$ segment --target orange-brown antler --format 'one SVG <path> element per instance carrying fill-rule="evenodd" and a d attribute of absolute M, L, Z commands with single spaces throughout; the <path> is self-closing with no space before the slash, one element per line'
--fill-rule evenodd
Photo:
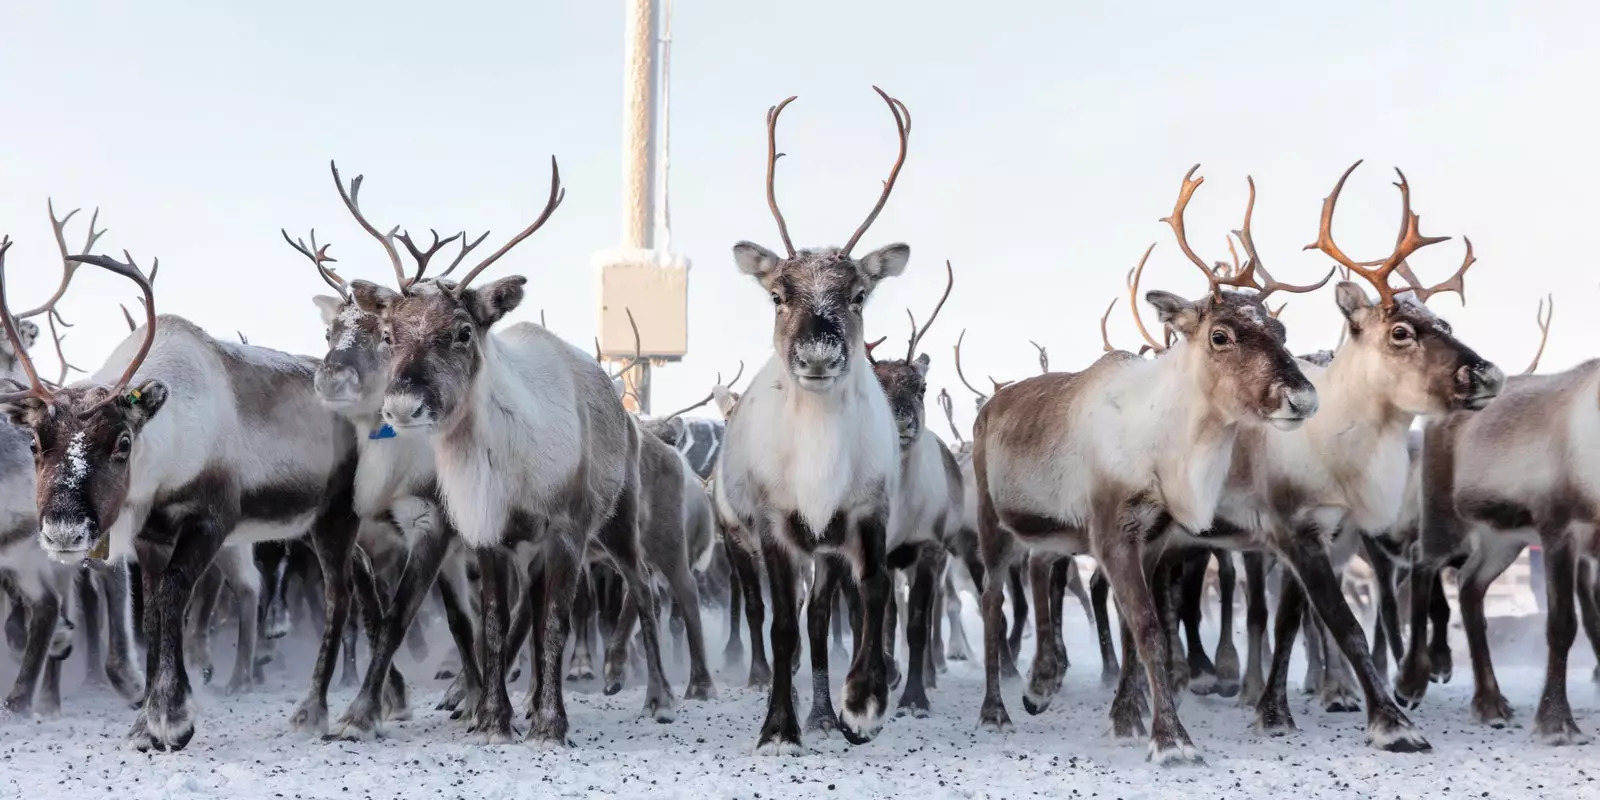
<path fill-rule="evenodd" d="M 887 340 L 887 335 L 872 342 L 864 343 L 865 354 L 869 362 L 876 363 L 873 350 Z"/>
<path fill-rule="evenodd" d="M 877 202 L 865 220 L 841 249 L 843 253 L 848 256 L 852 249 L 878 216 L 892 191 L 907 154 L 908 139 L 911 129 L 911 116 L 903 103 L 887 94 L 877 86 L 872 86 L 873 90 L 885 101 L 894 117 L 899 137 L 899 155 L 883 185 L 883 189 Z"/>
<path fill-rule="evenodd" d="M 305 240 L 291 239 L 285 228 L 280 230 L 283 238 L 294 249 L 312 261 L 320 277 L 345 300 L 349 300 L 349 293 L 344 279 L 336 274 L 335 268 L 324 266 L 329 263 L 333 263 L 337 260 L 326 252 L 331 244 L 318 245 L 313 228 L 310 233 L 310 245 L 306 244 Z M 130 317 L 130 330 L 134 328 Z"/>
<path fill-rule="evenodd" d="M 1109 342 L 1108 325 L 1108 320 L 1116 304 L 1120 298 L 1114 298 L 1108 306 L 1106 311 L 1100 321 L 1100 330 L 1102 335 L 1103 347 L 1103 352 L 1113 352 L 1117 349 Z"/>
<path fill-rule="evenodd" d="M 1292 293 L 1309 293 L 1322 288 L 1334 275 L 1335 269 L 1331 269 L 1323 279 L 1313 284 L 1301 285 L 1279 283 L 1267 271 L 1254 245 L 1251 228 L 1256 192 L 1252 176 L 1247 176 L 1249 195 L 1241 229 L 1231 232 L 1237 237 L 1245 252 L 1246 259 L 1242 269 L 1237 269 L 1234 275 L 1217 282 L 1220 284 L 1257 290 L 1256 299 L 1262 303 L 1274 292 L 1281 291 Z M 1276 317 L 1281 308 L 1271 316 Z M 1261 279 L 1256 279 L 1258 273 Z"/>
<path fill-rule="evenodd" d="M 1536 320 L 1541 332 L 1540 341 L 1538 348 L 1531 362 L 1523 374 L 1530 375 L 1536 371 L 1547 343 L 1550 326 L 1553 316 L 1553 293 L 1548 295 L 1545 299 L 1541 299 L 1538 311 L 1536 315 Z M 1546 304 L 1548 300 L 1548 312 Z"/>
<path fill-rule="evenodd" d="M 768 204 L 777 224 L 781 238 L 789 257 L 795 257 L 796 251 L 789 236 L 785 220 L 778 206 L 775 195 L 775 173 L 777 161 L 786 154 L 776 151 L 776 130 L 778 119 L 784 109 L 798 97 L 790 96 L 775 106 L 769 107 L 767 114 L 768 146 L 768 159 L 766 179 L 766 190 Z"/>
<path fill-rule="evenodd" d="M 964 328 L 958 337 L 958 339 L 954 346 L 954 364 L 958 377 L 965 387 L 980 399 L 987 399 L 989 395 L 982 392 L 977 389 L 965 378 L 961 362 L 961 346 L 966 331 Z"/>
<path fill-rule="evenodd" d="M 911 321 L 912 333 L 906 358 L 908 363 L 915 357 L 917 347 L 925 334 L 939 314 L 953 287 L 953 268 L 947 258 L 947 285 L 940 299 L 924 325 L 919 329 L 912 313 L 908 307 L 907 314 Z"/>
<path fill-rule="evenodd" d="M 1395 185 L 1400 188 L 1402 199 L 1402 228 L 1393 251 L 1380 261 L 1359 262 L 1346 255 L 1334 241 L 1331 229 L 1333 214 L 1339 196 L 1348 177 L 1363 162 L 1359 159 L 1343 173 L 1330 194 L 1323 201 L 1317 242 L 1306 245 L 1304 249 L 1317 249 L 1332 258 L 1340 266 L 1352 273 L 1360 276 L 1375 288 L 1379 295 L 1381 306 L 1393 307 L 1398 291 L 1389 284 L 1389 278 L 1408 257 L 1423 247 L 1449 240 L 1450 237 L 1425 237 L 1420 232 L 1420 216 L 1411 211 L 1409 188 L 1403 173 L 1395 169 L 1401 180 Z"/>
<path fill-rule="evenodd" d="M 1138 290 L 1144 266 L 1157 243 L 1152 243 L 1142 256 L 1137 266 L 1129 271 L 1126 282 L 1129 294 L 1130 308 L 1134 317 L 1138 331 L 1146 343 L 1146 347 L 1158 354 L 1165 351 L 1165 347 L 1151 336 L 1144 324 L 1139 309 L 1139 300 Z"/>

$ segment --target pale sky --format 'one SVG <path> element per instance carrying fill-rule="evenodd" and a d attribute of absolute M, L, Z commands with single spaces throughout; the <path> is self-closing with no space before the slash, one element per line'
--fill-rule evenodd
<path fill-rule="evenodd" d="M 1264 261 L 1281 281 L 1311 282 L 1331 264 L 1301 246 L 1315 239 L 1320 201 L 1349 162 L 1366 158 L 1342 196 L 1335 232 L 1357 259 L 1387 254 L 1399 215 L 1392 166 L 1405 169 L 1425 233 L 1458 237 L 1412 259 L 1425 281 L 1444 280 L 1460 263 L 1464 233 L 1477 251 L 1464 310 L 1451 295 L 1435 302 L 1463 339 L 1513 374 L 1524 369 L 1536 345 L 1535 305 L 1546 290 L 1558 299 L 1545 370 L 1565 369 L 1593 353 L 1585 337 L 1600 309 L 1595 91 L 1600 74 L 1600 7 L 1588 3 L 1380 2 L 921 2 L 677 0 L 673 26 L 671 196 L 674 248 L 690 259 L 690 356 L 655 373 L 657 412 L 703 396 L 716 373 L 770 354 L 771 308 L 762 290 L 735 270 L 729 247 L 740 238 L 782 247 L 764 200 L 764 110 L 790 93 L 800 96 L 784 115 L 778 193 L 797 247 L 842 244 L 872 205 L 895 152 L 892 121 L 869 85 L 877 83 L 909 105 L 916 124 L 900 185 L 859 250 L 904 240 L 913 248 L 908 272 L 883 284 L 868 304 L 868 335 L 903 353 L 907 304 L 924 318 L 943 287 L 943 260 L 956 266 L 956 291 L 922 346 L 934 359 L 932 387 L 951 386 L 964 430 L 973 408 L 950 363 L 951 345 L 964 327 L 969 378 L 1019 379 L 1038 371 L 1029 338 L 1048 346 L 1055 369 L 1080 369 L 1100 353 L 1098 318 L 1145 246 L 1159 241 L 1144 284 L 1198 297 L 1205 285 L 1158 219 L 1170 211 L 1184 170 L 1197 161 L 1206 180 L 1189 209 L 1191 241 L 1207 259 L 1225 258 L 1224 233 L 1240 223 L 1248 172 L 1260 190 L 1253 229 Z M 89 207 L 101 207 L 103 252 L 162 258 L 156 304 L 225 337 L 320 356 L 325 348 L 312 296 L 327 289 L 278 235 L 316 227 L 346 277 L 393 280 L 381 250 L 342 209 L 326 169 L 333 157 L 347 176 L 364 173 L 363 207 L 379 227 L 493 230 L 486 250 L 521 228 L 544 204 L 550 154 L 558 155 L 569 195 L 548 225 L 485 275 L 526 274 L 529 296 L 514 319 L 539 319 L 587 351 L 599 302 L 588 257 L 620 239 L 623 3 L 613 0 L 208 3 L 9 3 L 0 14 L 0 229 L 15 238 L 8 275 L 16 308 L 44 299 L 60 274 L 44 203 L 85 208 L 68 235 L 81 240 Z M 86 269 L 64 302 L 69 360 L 96 368 L 126 331 L 116 303 L 133 299 L 130 283 Z M 1292 301 L 1284 317 L 1296 352 L 1333 347 L 1339 327 L 1331 289 Z M 1120 302 L 1111 335 L 1124 348 L 1140 342 Z"/>

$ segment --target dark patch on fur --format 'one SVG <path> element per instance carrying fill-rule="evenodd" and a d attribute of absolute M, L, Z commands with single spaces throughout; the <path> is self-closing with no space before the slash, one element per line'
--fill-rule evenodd
<path fill-rule="evenodd" d="M 277 523 L 287 523 L 319 508 L 326 494 L 325 487 L 318 485 L 314 478 L 278 484 L 244 488 L 240 498 L 240 515 L 242 520 Z"/>

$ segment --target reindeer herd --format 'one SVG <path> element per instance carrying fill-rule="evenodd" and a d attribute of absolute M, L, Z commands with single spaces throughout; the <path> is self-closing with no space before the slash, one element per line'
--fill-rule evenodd
<path fill-rule="evenodd" d="M 253 690 L 294 617 L 320 614 L 320 642 L 307 693 L 288 718 L 293 729 L 361 741 L 413 713 L 396 655 L 417 642 L 419 614 L 441 608 L 453 641 L 453 683 L 440 704 L 487 744 L 518 736 L 509 684 L 527 663 L 526 739 L 567 743 L 564 680 L 595 677 L 591 636 L 603 638 L 601 682 L 609 695 L 643 672 L 643 716 L 669 723 L 680 699 L 668 682 L 661 641 L 688 648 L 687 701 L 713 701 L 715 692 L 701 619 L 702 600 L 728 611 L 727 660 L 742 663 L 748 629 L 750 685 L 769 690 L 758 753 L 801 753 L 803 731 L 865 744 L 882 730 L 895 686 L 899 713 L 933 714 L 928 693 L 949 660 L 971 658 L 959 613 L 963 588 L 980 596 L 984 689 L 977 722 L 992 732 L 1011 729 L 1001 681 L 1013 677 L 1030 604 L 1037 644 L 1021 700 L 1029 715 L 1048 709 L 1067 671 L 1062 604 L 1069 589 L 1095 618 L 1114 735 L 1147 739 L 1152 761 L 1177 764 L 1201 758 L 1177 711 L 1181 692 L 1237 697 L 1269 735 L 1293 731 L 1287 688 L 1293 642 L 1303 634 L 1311 666 L 1305 685 L 1328 711 L 1366 711 L 1369 744 L 1393 752 L 1429 751 L 1429 742 L 1405 713 L 1452 672 L 1441 569 L 1455 568 L 1475 682 L 1474 717 L 1499 728 L 1513 717 L 1491 667 L 1483 594 L 1529 543 L 1544 548 L 1548 586 L 1548 673 L 1532 730 L 1549 745 L 1585 742 L 1566 699 L 1567 658 L 1580 618 L 1600 648 L 1594 524 L 1600 519 L 1600 363 L 1506 378 L 1425 305 L 1438 292 L 1462 292 L 1472 247 L 1451 279 L 1427 287 L 1407 259 L 1450 238 L 1423 235 L 1403 174 L 1398 239 L 1383 258 L 1357 261 L 1336 243 L 1331 222 L 1351 166 L 1324 201 L 1314 248 L 1335 263 L 1323 279 L 1302 286 L 1275 281 L 1252 241 L 1253 179 L 1233 261 L 1208 264 L 1189 244 L 1184 212 L 1203 180 L 1189 170 L 1165 224 L 1210 287 L 1199 299 L 1138 289 L 1152 246 L 1128 276 L 1128 299 L 1145 345 L 1136 353 L 1113 348 L 1100 319 L 1105 355 L 1077 372 L 1052 372 L 1040 347 L 1042 374 L 979 392 L 952 363 L 979 406 L 969 442 L 951 421 L 955 451 L 929 431 L 926 394 L 932 358 L 917 348 L 952 290 L 953 266 L 938 304 L 895 359 L 867 341 L 862 311 L 878 284 L 907 270 L 907 244 L 855 252 L 891 194 L 906 158 L 912 119 L 906 105 L 875 87 L 895 122 L 900 150 L 874 207 L 842 247 L 795 248 L 776 199 L 777 124 L 793 97 L 768 110 L 766 194 L 784 249 L 738 241 L 734 261 L 768 293 L 773 355 L 738 395 L 722 378 L 701 403 L 657 419 L 625 411 L 619 377 L 539 323 L 497 324 L 524 301 L 526 278 L 477 279 L 549 220 L 565 196 L 554 158 L 547 204 L 529 225 L 458 277 L 451 277 L 489 234 L 417 241 L 397 226 L 383 232 L 359 207 L 360 183 L 330 169 L 340 200 L 393 266 L 393 283 L 344 279 L 326 245 L 282 235 L 335 294 L 314 296 L 329 346 L 321 360 L 218 339 L 182 317 L 155 312 L 155 270 L 96 253 L 98 213 L 76 252 L 51 207 L 63 279 L 43 306 L 15 313 L 6 294 L 0 241 L 0 303 L 6 337 L 0 558 L 17 679 L 3 706 L 12 715 L 59 708 L 61 663 L 81 639 L 91 682 L 105 681 L 137 709 L 127 742 L 138 750 L 182 750 L 195 734 L 193 675 L 211 681 L 210 631 L 226 619 L 239 630 L 229 693 Z M 69 383 L 56 306 L 84 264 L 122 275 L 139 289 L 144 319 L 89 378 Z M 1345 321 L 1336 350 L 1295 357 L 1270 296 L 1320 292 L 1340 272 L 1332 297 Z M 1343 569 L 1357 554 L 1374 567 L 1380 596 L 1371 645 L 1341 586 Z M 1216 559 L 1222 630 L 1213 662 L 1198 632 L 1211 560 Z M 803 606 L 813 696 L 803 725 L 795 705 Z M 1246 657 L 1233 647 L 1236 552 L 1245 568 Z M 52 381 L 33 366 L 43 318 L 64 368 Z M 355 699 L 330 721 L 327 694 L 341 664 Z M 850 653 L 840 698 L 833 698 L 829 653 Z M 1151 336 L 1137 308 L 1141 298 L 1156 310 L 1163 336 Z M 725 422 L 683 416 L 714 402 Z M 369 645 L 365 671 L 354 666 L 358 633 Z M 452 263 L 430 274 L 432 259 L 454 243 Z M 1087 592 L 1074 557 L 1094 559 Z"/>

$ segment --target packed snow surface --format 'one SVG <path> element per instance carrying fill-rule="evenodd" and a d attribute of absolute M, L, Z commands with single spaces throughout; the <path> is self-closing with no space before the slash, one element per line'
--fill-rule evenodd
<path fill-rule="evenodd" d="M 1556 749 L 1534 743 L 1527 727 L 1542 685 L 1544 648 L 1542 617 L 1500 615 L 1491 620 L 1499 679 L 1522 727 L 1488 730 L 1470 719 L 1471 675 L 1460 630 L 1451 631 L 1457 650 L 1453 681 L 1433 686 L 1414 717 L 1434 746 L 1432 754 L 1395 756 L 1364 745 L 1364 714 L 1325 714 L 1297 686 L 1305 669 L 1298 653 L 1290 682 L 1298 733 L 1271 739 L 1251 729 L 1252 714 L 1229 700 L 1185 696 L 1179 712 L 1206 761 L 1204 766 L 1167 769 L 1145 763 L 1145 743 L 1112 740 L 1107 716 L 1111 695 L 1101 684 L 1092 628 L 1069 595 L 1066 616 L 1069 653 L 1075 658 L 1060 695 L 1044 714 L 1032 718 L 1022 709 L 1020 683 L 1004 687 L 1016 732 L 1000 736 L 975 729 L 982 688 L 981 661 L 953 662 L 930 695 L 934 712 L 930 718 L 891 717 L 877 740 L 854 748 L 838 737 L 807 736 L 801 757 L 774 758 L 753 755 L 767 693 L 746 688 L 743 663 L 717 672 L 719 697 L 711 702 L 681 702 L 676 722 L 665 725 L 637 718 L 643 692 L 635 679 L 617 696 L 605 697 L 595 681 L 569 683 L 570 749 L 474 745 L 460 725 L 432 707 L 446 688 L 402 649 L 398 662 L 412 686 L 413 720 L 385 724 L 384 739 L 366 743 L 327 743 L 288 731 L 287 718 L 307 687 L 311 645 L 302 630 L 279 651 L 294 655 L 253 695 L 225 698 L 214 687 L 200 687 L 197 736 L 182 753 L 140 754 L 122 744 L 134 714 L 107 689 L 79 688 L 83 662 L 69 659 L 62 711 L 51 719 L 0 718 L 0 798 L 43 800 L 106 798 L 227 798 L 231 800 L 333 798 L 467 798 L 633 797 L 750 798 L 824 797 L 1005 798 L 1449 798 L 1600 797 L 1600 744 Z M 1600 733 L 1600 705 L 1588 643 L 1580 633 L 1572 652 L 1570 690 L 1577 721 L 1587 734 Z M 708 652 L 720 664 L 725 615 L 707 612 Z M 219 676 L 231 669 L 232 638 L 218 631 L 213 656 Z M 796 680 L 802 721 L 811 695 L 805 666 Z M 965 623 L 978 653 L 980 626 L 969 596 Z M 343 687 L 331 696 L 330 715 L 336 718 L 355 690 Z M 448 646 L 442 629 L 430 636 L 435 661 Z M 0 680 L 8 686 L 16 667 L 0 656 Z M 834 658 L 835 705 L 845 665 Z M 676 663 L 674 689 L 682 693 L 684 666 Z M 1024 642 L 1023 672 L 1032 651 L 1032 637 Z M 512 701 L 520 703 L 526 678 L 516 684 Z M 1214 618 L 1208 621 L 1208 643 L 1215 643 Z M 1243 652 L 1243 613 L 1236 640 Z"/>

